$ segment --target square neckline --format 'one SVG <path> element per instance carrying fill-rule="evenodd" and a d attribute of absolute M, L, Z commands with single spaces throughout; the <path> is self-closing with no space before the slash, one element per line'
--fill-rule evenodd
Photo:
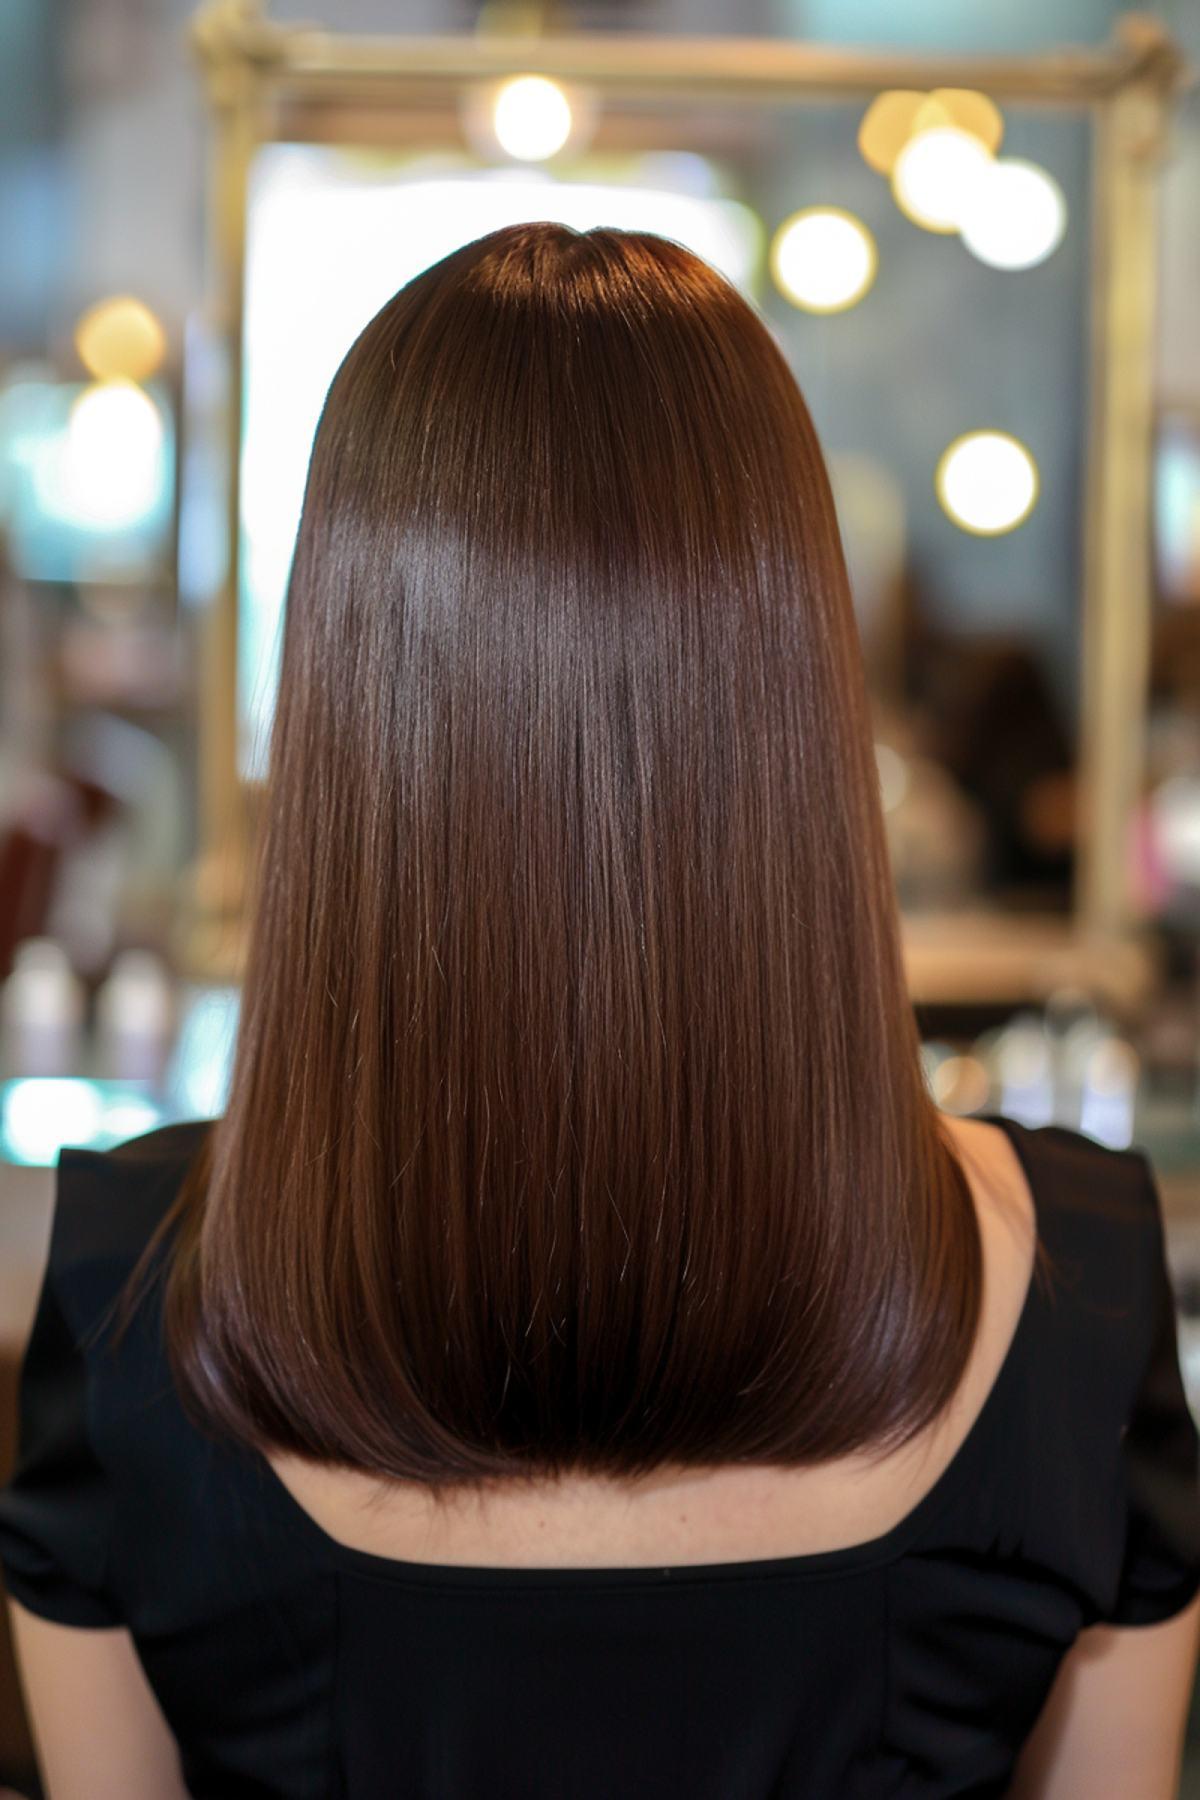
<path fill-rule="evenodd" d="M 1038 1247 L 1043 1236 L 1044 1215 L 1032 1146 L 1037 1130 L 999 1113 L 979 1112 L 969 1116 L 978 1121 L 997 1124 L 1012 1144 L 1030 1192 L 1035 1228 L 1034 1256 L 1021 1308 L 1002 1360 L 966 1434 L 933 1484 L 896 1524 L 883 1533 L 853 1545 L 780 1557 L 674 1565 L 568 1566 L 445 1564 L 390 1557 L 339 1542 L 309 1514 L 261 1452 L 247 1451 L 251 1463 L 287 1518 L 336 1571 L 418 1586 L 480 1587 L 489 1589 L 655 1587 L 740 1581 L 814 1578 L 869 1569 L 898 1559 L 956 1493 L 967 1475 L 1022 1368 L 1037 1306 Z"/>

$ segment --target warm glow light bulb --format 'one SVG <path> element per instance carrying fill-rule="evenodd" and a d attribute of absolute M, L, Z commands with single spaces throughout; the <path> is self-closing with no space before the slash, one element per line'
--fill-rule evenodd
<path fill-rule="evenodd" d="M 864 115 L 860 125 L 857 139 L 859 150 L 867 164 L 881 174 L 889 175 L 901 150 L 915 129 L 917 117 L 927 104 L 928 97 L 924 92 L 916 90 L 885 90 L 876 96 Z"/>
<path fill-rule="evenodd" d="M 1026 519 L 1036 503 L 1039 485 L 1036 464 L 1028 449 L 1008 433 L 988 430 L 966 433 L 948 446 L 940 459 L 935 476 L 935 488 L 944 511 L 960 528 L 977 535 L 998 535 L 1013 529 Z"/>
<path fill-rule="evenodd" d="M 816 205 L 797 212 L 784 221 L 775 234 L 770 251 L 771 271 L 779 289 L 797 308 L 822 313 L 846 310 L 860 299 L 873 282 L 877 260 L 874 238 L 860 220 L 844 209 Z"/>
<path fill-rule="evenodd" d="M 81 316 L 75 328 L 75 348 L 88 372 L 99 379 L 121 378 L 144 381 L 160 366 L 166 351 L 165 334 L 157 318 L 142 302 L 131 296 L 119 295 L 98 302 Z"/>
<path fill-rule="evenodd" d="M 1003 117 L 995 103 L 987 96 L 975 90 L 951 88 L 935 88 L 930 94 L 914 123 L 914 131 L 922 130 L 927 126 L 951 125 L 977 138 L 987 150 L 994 153 L 998 149 L 1004 130 Z"/>
<path fill-rule="evenodd" d="M 539 75 L 522 75 L 506 81 L 497 93 L 493 110 L 493 126 L 497 141 L 506 153 L 520 161 L 537 161 L 548 159 L 563 147 L 571 133 L 572 113 L 565 93 L 554 81 Z"/>
<path fill-rule="evenodd" d="M 92 383 L 79 394 L 70 408 L 59 474 L 62 485 L 60 499 L 75 518 L 103 529 L 119 529 L 139 521 L 153 505 L 159 490 L 165 433 L 162 417 L 150 396 L 134 383 L 122 380 Z"/>
<path fill-rule="evenodd" d="M 938 126 L 917 132 L 902 148 L 892 172 L 892 190 L 898 206 L 912 221 L 927 230 L 944 233 L 956 232 L 971 206 L 974 191 L 992 161 L 988 150 L 975 136 L 954 126 Z"/>
<path fill-rule="evenodd" d="M 885 176 L 891 175 L 902 150 L 914 136 L 933 128 L 955 128 L 977 139 L 986 151 L 996 152 L 1003 135 L 1004 125 L 1000 110 L 988 96 L 970 89 L 937 88 L 928 93 L 916 90 L 885 90 L 877 95 L 862 118 L 857 139 L 859 150 L 867 164 Z"/>
<path fill-rule="evenodd" d="M 993 161 L 972 189 L 960 229 L 964 244 L 984 263 L 1000 269 L 1026 269 L 1045 260 L 1060 243 L 1065 232 L 1067 211 L 1065 197 L 1058 183 L 1041 167 L 1024 159 L 1004 158 Z"/>

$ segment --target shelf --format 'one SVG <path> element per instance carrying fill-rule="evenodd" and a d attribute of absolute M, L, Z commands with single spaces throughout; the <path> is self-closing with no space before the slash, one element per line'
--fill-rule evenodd
<path fill-rule="evenodd" d="M 1089 933 L 1068 916 L 1012 913 L 981 909 L 951 913 L 905 914 L 902 919 L 904 958 L 911 996 L 916 1004 L 1039 1004 L 1057 987 L 1079 986 L 1120 1013 L 1136 1012 L 1153 994 L 1159 974 L 1157 950 L 1151 941 L 1126 933 Z"/>

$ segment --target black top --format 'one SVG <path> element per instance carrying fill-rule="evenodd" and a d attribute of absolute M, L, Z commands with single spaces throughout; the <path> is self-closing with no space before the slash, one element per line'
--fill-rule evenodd
<path fill-rule="evenodd" d="M 624 1569 L 495 1569 L 413 1564 L 337 1545 L 294 1500 L 262 1457 L 209 1440 L 183 1414 L 160 1343 L 161 1287 L 156 1281 L 117 1357 L 102 1354 L 110 1327 L 85 1342 L 170 1199 L 209 1122 L 168 1125 L 106 1152 L 62 1151 L 49 1263 L 21 1372 L 19 1466 L 0 1496 L 0 1556 L 10 1593 L 33 1612 L 80 1627 L 126 1625 L 179 1746 L 191 1795 L 368 1800 L 830 1800 L 1001 1795 L 1064 1654 L 1082 1628 L 1102 1620 L 1135 1626 L 1174 1615 L 1200 1588 L 1199 1444 L 1182 1385 L 1159 1195 L 1144 1151 L 1108 1149 L 1065 1127 L 1032 1128 L 986 1113 L 1011 1136 L 1035 1196 L 1040 1237 L 1056 1265 L 1051 1287 L 1035 1271 L 1006 1360 L 966 1440 L 932 1489 L 892 1531 L 854 1548 L 756 1562 Z"/>

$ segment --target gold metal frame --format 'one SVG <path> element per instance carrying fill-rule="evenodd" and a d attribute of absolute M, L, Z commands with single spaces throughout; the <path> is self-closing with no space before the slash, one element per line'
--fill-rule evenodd
<path fill-rule="evenodd" d="M 204 623 L 201 661 L 200 848 L 178 934 L 180 961 L 199 979 L 237 979 L 242 967 L 242 913 L 254 799 L 237 772 L 238 457 L 242 408 L 242 305 L 248 172 L 257 146 L 275 138 L 378 142 L 381 128 L 423 84 L 466 82 L 534 71 L 615 95 L 777 103 L 805 96 L 852 98 L 887 88 L 970 87 L 1004 100 L 1078 109 L 1090 114 L 1095 132 L 1088 463 L 1084 519 L 1084 579 L 1077 875 L 1073 918 L 1015 916 L 994 911 L 904 918 L 905 950 L 914 1001 L 1035 1001 L 1061 982 L 1079 982 L 1117 1009 L 1134 1009 L 1152 988 L 1157 971 L 1147 935 L 1139 927 L 1127 888 L 1129 821 L 1141 783 L 1151 597 L 1149 519 L 1159 172 L 1173 99 L 1186 78 L 1183 60 L 1165 29 L 1145 14 L 1124 15 L 1109 45 L 1016 57 L 898 54 L 757 39 L 668 39 L 560 34 L 372 38 L 273 23 L 252 0 L 207 0 L 191 23 L 212 115 L 210 205 L 213 324 L 228 352 L 228 564 Z"/>

